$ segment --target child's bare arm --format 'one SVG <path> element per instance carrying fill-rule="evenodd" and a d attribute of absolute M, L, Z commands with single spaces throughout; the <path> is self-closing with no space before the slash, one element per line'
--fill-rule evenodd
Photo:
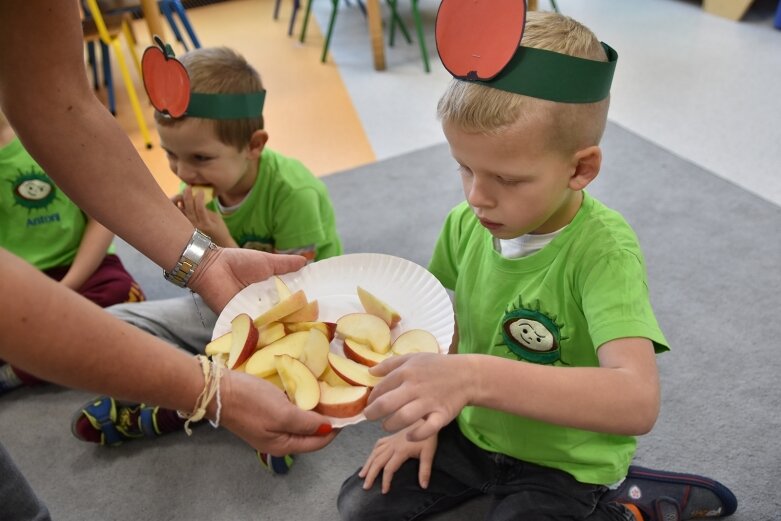
<path fill-rule="evenodd" d="M 419 425 L 415 424 L 409 428 L 378 440 L 359 473 L 359 477 L 364 478 L 364 489 L 371 488 L 380 472 L 382 472 L 382 494 L 388 493 L 394 475 L 404 462 L 411 458 L 416 458 L 420 460 L 418 478 L 421 488 L 427 488 L 430 480 L 432 464 L 437 445 L 437 438 L 436 434 L 422 441 L 411 441 L 407 439 L 407 432 Z"/>
<path fill-rule="evenodd" d="M 95 220 L 89 217 L 78 251 L 67 273 L 60 282 L 72 290 L 78 290 L 100 265 L 113 238 L 114 234 Z"/>
<path fill-rule="evenodd" d="M 419 354 L 389 359 L 372 370 L 375 375 L 388 374 L 375 388 L 364 414 L 370 419 L 385 418 L 383 425 L 386 429 L 395 431 L 425 418 L 425 423 L 410 432 L 410 439 L 418 440 L 428 437 L 446 425 L 467 405 L 482 406 L 551 423 L 594 431 L 628 435 L 644 434 L 651 429 L 658 414 L 660 398 L 658 376 L 652 342 L 643 338 L 624 338 L 605 343 L 599 350 L 600 367 L 557 367 L 519 362 L 489 355 L 435 355 Z"/>

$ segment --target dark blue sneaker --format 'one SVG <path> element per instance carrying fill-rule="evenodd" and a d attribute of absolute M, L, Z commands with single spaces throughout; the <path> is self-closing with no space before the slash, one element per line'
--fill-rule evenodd
<path fill-rule="evenodd" d="M 729 489 L 717 481 L 698 475 L 660 471 L 631 465 L 626 478 L 617 489 L 608 491 L 603 500 L 634 504 L 643 514 L 646 521 L 680 521 L 693 519 L 727 517 L 737 510 L 737 499 Z"/>

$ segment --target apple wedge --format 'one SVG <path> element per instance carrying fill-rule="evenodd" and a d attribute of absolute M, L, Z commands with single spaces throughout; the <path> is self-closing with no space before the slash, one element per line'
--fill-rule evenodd
<path fill-rule="evenodd" d="M 262 327 L 258 331 L 259 334 L 256 348 L 260 349 L 280 339 L 286 335 L 286 331 L 284 325 L 278 322 L 273 322 Z"/>
<path fill-rule="evenodd" d="M 348 338 L 344 340 L 344 351 L 345 357 L 360 364 L 371 367 L 381 362 L 390 356 L 390 353 L 382 354 L 377 353 L 365 345 L 357 342 Z"/>
<path fill-rule="evenodd" d="M 370 374 L 368 367 L 331 352 L 328 355 L 329 364 L 334 373 L 350 385 L 357 386 L 373 387 L 383 379 Z"/>
<path fill-rule="evenodd" d="M 307 305 L 307 299 L 303 289 L 291 294 L 291 296 L 281 301 L 262 314 L 254 319 L 255 326 L 259 328 L 273 322 L 277 321 L 281 318 L 291 314 Z"/>
<path fill-rule="evenodd" d="M 400 314 L 390 306 L 377 297 L 358 285 L 357 290 L 358 297 L 361 303 L 367 313 L 374 315 L 380 318 L 391 328 L 395 327 L 401 320 Z"/>
<path fill-rule="evenodd" d="M 300 357 L 309 335 L 309 332 L 299 332 L 288 335 L 265 347 L 255 352 L 249 359 L 246 365 L 245 372 L 258 377 L 265 377 L 273 374 L 276 370 L 274 360 L 275 356 L 286 354 L 292 357 L 296 358 Z"/>
<path fill-rule="evenodd" d="M 205 354 L 208 356 L 212 356 L 218 354 L 229 354 L 231 349 L 232 337 L 232 332 L 228 332 L 208 343 L 205 347 Z"/>
<path fill-rule="evenodd" d="M 285 300 L 290 297 L 292 293 L 286 283 L 282 279 L 277 276 L 274 276 L 275 287 L 276 287 L 278 298 L 278 302 Z"/>
<path fill-rule="evenodd" d="M 280 377 L 278 373 L 273 373 L 273 374 L 263 378 L 265 380 L 272 384 L 284 392 L 285 390 L 284 386 Z"/>
<path fill-rule="evenodd" d="M 429 353 L 440 353 L 439 343 L 434 335 L 427 331 L 422 329 L 412 329 L 401 334 L 393 343 L 391 348 L 391 352 L 397 355 L 402 355 L 410 353 L 426 352 Z"/>
<path fill-rule="evenodd" d="M 320 400 L 320 388 L 317 379 L 314 375 L 301 361 L 289 355 L 280 355 L 275 357 L 275 366 L 286 393 L 291 401 L 302 410 L 310 410 L 315 408 Z"/>
<path fill-rule="evenodd" d="M 258 331 L 250 316 L 245 313 L 241 313 L 234 318 L 231 322 L 232 333 L 230 350 L 227 362 L 227 367 L 231 369 L 244 363 L 254 351 L 257 345 Z"/>
<path fill-rule="evenodd" d="M 336 418 L 348 418 L 358 414 L 365 408 L 370 392 L 370 388 L 363 386 L 332 386 L 320 380 L 319 384 L 320 390 L 320 399 L 314 410 L 324 415 Z"/>
<path fill-rule="evenodd" d="M 351 313 L 343 316 L 337 320 L 337 324 L 336 333 L 343 338 L 352 340 L 367 345 L 374 351 L 381 354 L 387 353 L 390 349 L 391 343 L 391 338 L 390 329 L 386 322 L 380 318 L 374 315 L 366 313 Z"/>
<path fill-rule="evenodd" d="M 329 342 L 332 341 L 335 335 L 336 324 L 332 322 L 312 321 L 307 321 L 303 322 L 284 323 L 285 329 L 288 333 L 302 331 L 307 331 L 311 329 L 318 329 L 328 338 Z"/>
<path fill-rule="evenodd" d="M 207 204 L 213 200 L 214 196 L 214 188 L 209 185 L 191 185 L 192 194 L 195 199 L 198 193 L 203 193 L 203 205 Z"/>
<path fill-rule="evenodd" d="M 317 299 L 309 302 L 301 308 L 295 311 L 290 314 L 280 318 L 279 321 L 284 323 L 299 322 L 304 322 L 317 321 L 319 314 L 319 307 Z"/>
<path fill-rule="evenodd" d="M 312 372 L 316 377 L 320 377 L 328 365 L 328 354 L 330 351 L 330 344 L 326 336 L 320 331 L 316 329 L 312 329 L 308 331 L 308 338 L 298 359 L 305 364 Z"/>

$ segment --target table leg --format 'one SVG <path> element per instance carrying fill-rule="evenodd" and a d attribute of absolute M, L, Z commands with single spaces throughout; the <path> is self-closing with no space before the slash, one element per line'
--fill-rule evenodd
<path fill-rule="evenodd" d="M 158 35 L 165 43 L 166 39 L 166 35 L 159 11 L 157 0 L 140 0 L 141 5 L 144 16 L 150 35 L 150 41 L 153 41 L 153 36 Z"/>
<path fill-rule="evenodd" d="M 382 17 L 379 0 L 366 0 L 367 19 L 372 48 L 374 65 L 375 70 L 385 70 L 386 66 L 384 52 L 384 42 L 382 24 Z"/>

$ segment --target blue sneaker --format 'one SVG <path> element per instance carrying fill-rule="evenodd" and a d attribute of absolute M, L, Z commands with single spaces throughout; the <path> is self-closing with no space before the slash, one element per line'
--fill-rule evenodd
<path fill-rule="evenodd" d="M 294 462 L 294 455 L 288 455 L 279 457 L 257 451 L 256 452 L 259 462 L 273 474 L 278 475 L 283 475 L 288 473 Z"/>
<path fill-rule="evenodd" d="M 635 505 L 642 513 L 646 521 L 680 521 L 693 519 L 727 517 L 737 510 L 737 499 L 729 489 L 717 481 L 698 475 L 660 471 L 631 465 L 626 478 L 617 489 L 608 491 L 603 500 Z"/>

